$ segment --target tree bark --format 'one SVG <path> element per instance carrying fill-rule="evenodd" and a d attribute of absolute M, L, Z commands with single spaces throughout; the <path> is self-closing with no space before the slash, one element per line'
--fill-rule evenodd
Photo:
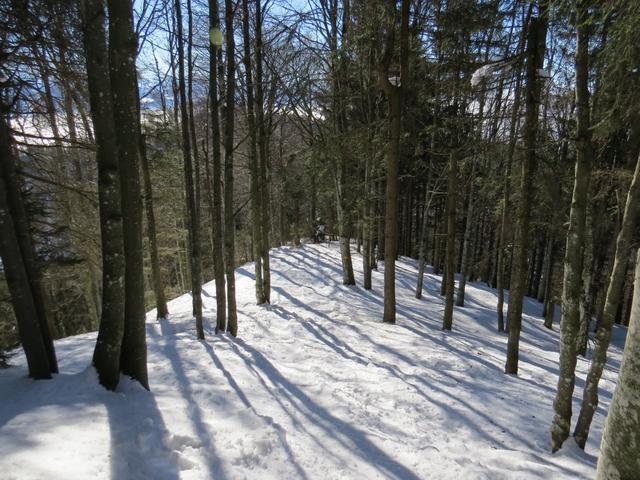
<path fill-rule="evenodd" d="M 640 469 L 640 450 L 638 446 L 640 442 L 640 251 L 636 259 L 635 280 L 635 287 L 630 322 L 618 382 L 606 420 L 600 448 L 600 455 L 598 460 L 596 478 L 600 480 L 636 478 Z"/>
<path fill-rule="evenodd" d="M 558 451 L 570 434 L 573 390 L 575 385 L 575 370 L 577 359 L 577 339 L 580 326 L 580 304 L 582 285 L 582 276 L 586 218 L 592 152 L 591 143 L 588 80 L 589 65 L 588 40 L 586 8 L 579 6 L 577 18 L 576 85 L 576 114 L 577 126 L 575 178 L 565 250 L 562 304 L 562 315 L 560 325 L 560 361 L 558 385 L 554 405 L 555 415 L 550 429 L 553 452 Z"/>
<path fill-rule="evenodd" d="M 268 137 L 265 123 L 263 81 L 263 48 L 262 25 L 263 20 L 261 0 L 256 0 L 255 14 L 256 60 L 256 114 L 259 161 L 259 188 L 262 203 L 261 214 L 261 250 L 263 282 L 264 303 L 270 303 L 271 283 L 269 250 L 270 252 L 270 194 L 268 173 L 269 165 Z"/>
<path fill-rule="evenodd" d="M 81 3 L 82 9 L 83 25 L 90 107 L 97 146 L 98 185 L 102 255 L 102 299 L 101 316 L 93 360 L 101 384 L 111 390 L 115 389 L 119 381 L 121 348 L 124 333 L 125 299 L 125 263 L 120 181 L 119 177 L 118 150 L 113 111 L 107 46 L 105 42 L 105 15 L 103 0 L 87 0 Z"/>
<path fill-rule="evenodd" d="M 226 105 L 224 111 L 225 116 L 224 133 L 224 148 L 225 152 L 224 171 L 224 206 L 225 228 L 224 242 L 225 250 L 225 264 L 227 287 L 227 330 L 235 337 L 238 329 L 235 287 L 235 232 L 234 209 L 234 172 L 233 174 L 235 95 L 236 84 L 235 71 L 235 51 L 234 26 L 235 6 L 233 0 L 225 0 L 226 54 Z"/>
<path fill-rule="evenodd" d="M 261 209 L 262 203 L 259 172 L 255 115 L 255 106 L 253 76 L 253 68 L 251 58 L 250 16 L 248 0 L 242 0 L 243 17 L 242 21 L 243 31 L 243 60 L 246 79 L 247 109 L 247 121 L 249 141 L 248 156 L 250 174 L 251 218 L 252 243 L 254 260 L 256 304 L 261 304 L 265 303 L 262 269 L 262 220 Z"/>
<path fill-rule="evenodd" d="M 20 238 L 21 223 L 26 223 L 26 218 L 15 218 L 24 215 L 24 209 L 16 209 L 15 198 L 19 192 L 13 173 L 13 154 L 9 129 L 4 115 L 0 115 L 0 255 L 7 283 L 11 296 L 13 308 L 17 322 L 19 336 L 26 358 L 30 377 L 37 379 L 48 379 L 57 364 L 50 364 L 51 352 L 47 347 L 47 342 L 42 330 L 42 325 L 33 288 L 24 256 L 23 242 Z"/>
<path fill-rule="evenodd" d="M 139 172 L 139 121 L 137 76 L 135 63 L 137 44 L 133 28 L 133 14 L 131 0 L 108 0 L 109 24 L 109 43 L 110 77 L 116 135 L 119 150 L 119 169 L 123 218 L 125 265 L 125 319 L 120 366 L 123 373 L 140 382 L 145 388 L 149 390 L 146 356 L 146 341 L 142 233 L 142 205 Z"/>
<path fill-rule="evenodd" d="M 475 165 L 471 172 L 467 212 L 467 217 L 463 239 L 462 254 L 462 259 L 460 273 L 460 278 L 457 292 L 456 301 L 456 306 L 464 306 L 465 293 L 467 278 L 470 269 L 471 245 L 470 246 L 471 240 L 472 226 L 474 219 L 474 196 L 473 181 L 475 170 Z"/>
<path fill-rule="evenodd" d="M 209 42 L 209 82 L 210 116 L 212 143 L 212 237 L 213 262 L 216 291 L 216 333 L 226 331 L 226 301 L 225 272 L 223 242 L 223 229 L 222 170 L 221 141 L 219 111 L 218 64 L 219 52 L 216 46 Z M 209 23 L 210 29 L 219 29 L 220 25 L 218 6 L 218 0 L 209 0 Z"/>
<path fill-rule="evenodd" d="M 598 385 L 606 364 L 607 352 L 611 337 L 611 332 L 620 303 L 621 295 L 624 283 L 626 267 L 632 246 L 634 231 L 637 223 L 640 210 L 640 157 L 639 155 L 631 185 L 628 192 L 621 228 L 617 237 L 614 262 L 607 291 L 604 310 L 598 324 L 590 369 L 586 381 L 580 413 L 574 433 L 575 440 L 581 448 L 585 446 L 588 436 L 591 423 L 598 404 Z"/>
<path fill-rule="evenodd" d="M 153 195 L 147 155 L 145 138 L 141 135 L 140 142 L 140 155 L 142 175 L 144 187 L 144 203 L 146 212 L 147 224 L 147 233 L 149 244 L 149 248 L 154 294 L 156 302 L 157 319 L 167 319 L 169 314 L 160 267 L 157 240 L 155 213 L 153 205 Z"/>
<path fill-rule="evenodd" d="M 395 263 L 397 254 L 398 236 L 398 179 L 400 148 L 401 120 L 403 92 L 409 81 L 408 68 L 408 29 L 410 0 L 402 0 L 401 6 L 400 47 L 400 85 L 392 85 L 389 79 L 389 66 L 393 52 L 394 34 L 389 32 L 383 60 L 378 67 L 378 82 L 382 90 L 386 93 L 388 104 L 388 117 L 389 133 L 387 159 L 385 215 L 385 252 L 384 259 L 385 263 L 384 280 L 384 305 L 383 322 L 388 323 L 396 323 L 395 272 Z M 390 20 L 395 23 L 396 11 L 395 2 L 390 2 Z M 391 30 L 395 30 L 394 24 Z"/>
<path fill-rule="evenodd" d="M 181 0 L 175 0 L 175 4 L 178 50 L 178 82 L 181 120 L 182 146 L 184 171 L 188 237 L 191 273 L 191 291 L 193 307 L 193 313 L 196 319 L 197 339 L 204 339 L 204 333 L 202 311 L 201 282 L 201 255 L 198 210 L 196 204 L 191 135 L 189 131 L 189 120 L 184 67 L 184 44 L 181 7 Z"/>
<path fill-rule="evenodd" d="M 540 84 L 537 77 L 537 73 L 543 62 L 546 37 L 546 20 L 543 16 L 546 12 L 539 17 L 532 17 L 530 21 L 527 44 L 526 86 L 525 90 L 526 108 L 524 132 L 524 146 L 525 150 L 521 164 L 519 185 L 521 197 L 517 207 L 513 256 L 510 284 L 510 293 L 507 318 L 509 335 L 507 349 L 507 359 L 505 367 L 505 374 L 517 374 L 518 370 L 519 345 L 522 315 L 522 310 L 527 270 L 527 257 L 531 202 L 533 197 L 532 182 L 536 167 L 536 145 Z"/>
<path fill-rule="evenodd" d="M 457 162 L 456 153 L 451 153 L 449 158 L 448 175 L 448 186 L 446 215 L 447 219 L 447 233 L 445 270 L 443 280 L 445 287 L 445 305 L 442 330 L 452 330 L 455 283 L 454 281 L 455 261 L 455 242 L 456 220 L 456 204 Z"/>

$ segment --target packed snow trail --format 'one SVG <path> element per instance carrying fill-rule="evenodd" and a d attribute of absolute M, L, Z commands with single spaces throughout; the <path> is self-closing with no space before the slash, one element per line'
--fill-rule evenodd
<path fill-rule="evenodd" d="M 171 319 L 158 322 L 150 311 L 147 320 L 151 394 L 125 378 L 115 394 L 100 388 L 90 362 L 96 334 L 79 335 L 56 342 L 62 373 L 49 382 L 28 380 L 22 353 L 12 359 L 15 366 L 0 373 L 0 477 L 11 479 L 359 479 L 478 479 L 593 478 L 603 419 L 615 384 L 625 329 L 615 329 L 610 362 L 601 383 L 603 392 L 585 454 L 571 444 L 556 455 L 549 454 L 549 429 L 557 376 L 558 334 L 543 328 L 538 302 L 526 298 L 519 377 L 503 374 L 507 337 L 495 331 L 496 292 L 481 284 L 467 284 L 465 308 L 455 307 L 453 332 L 441 331 L 443 301 L 439 294 L 440 276 L 426 275 L 423 299 L 414 299 L 415 262 L 402 258 L 397 264 L 397 325 L 381 324 L 383 271 L 373 273 L 373 291 L 341 285 L 340 256 L 336 245 L 306 245 L 301 248 L 283 247 L 272 251 L 272 305 L 255 306 L 252 264 L 236 269 L 240 337 L 215 336 L 215 284 L 204 285 L 204 300 L 207 341 L 197 341 L 189 294 L 170 302 Z M 579 358 L 575 412 L 589 363 Z M 362 285 L 361 257 L 354 255 L 357 282 Z"/>

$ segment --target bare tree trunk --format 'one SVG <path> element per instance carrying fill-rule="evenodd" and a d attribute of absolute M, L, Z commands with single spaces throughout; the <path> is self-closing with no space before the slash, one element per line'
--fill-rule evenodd
<path fill-rule="evenodd" d="M 261 217 L 261 250 L 264 303 L 270 303 L 271 283 L 269 250 L 270 252 L 270 194 L 268 173 L 269 163 L 268 139 L 266 130 L 264 110 L 263 63 L 263 49 L 262 26 L 263 18 L 261 0 L 256 0 L 255 21 L 256 53 L 256 118 L 258 130 L 259 176 L 259 187 L 262 202 Z"/>
<path fill-rule="evenodd" d="M 442 330 L 452 330 L 455 283 L 454 281 L 455 261 L 455 242 L 456 220 L 456 205 L 457 161 L 455 153 L 451 153 L 449 158 L 448 177 L 447 210 L 446 208 L 447 226 L 446 259 L 445 270 L 443 278 L 443 283 L 445 287 L 445 305 Z"/>
<path fill-rule="evenodd" d="M 389 68 L 393 51 L 394 36 L 390 35 L 387 39 L 384 56 L 378 68 L 378 81 L 381 88 L 386 94 L 388 103 L 389 138 L 388 145 L 386 183 L 385 226 L 385 242 L 384 301 L 383 322 L 388 323 L 396 323 L 395 268 L 398 240 L 398 179 L 400 148 L 401 120 L 403 96 L 403 89 L 407 88 L 408 79 L 408 28 L 410 4 L 410 0 L 402 0 L 401 6 L 400 47 L 400 85 L 392 85 L 389 79 Z M 389 19 L 394 22 L 396 17 L 396 6 L 393 2 L 390 6 Z"/>
<path fill-rule="evenodd" d="M 499 333 L 505 330 L 504 313 L 504 297 L 505 281 L 507 273 L 505 266 L 505 255 L 510 256 L 511 251 L 507 251 L 507 246 L 508 234 L 507 230 L 510 204 L 511 176 L 511 169 L 515 152 L 518 131 L 522 93 L 522 76 L 520 73 L 520 65 L 519 63 L 516 72 L 516 79 L 514 91 L 514 101 L 511 113 L 510 124 L 509 142 L 504 174 L 503 189 L 503 200 L 501 212 L 500 230 L 497 251 L 498 253 L 496 263 L 496 287 L 498 296 L 497 307 L 497 324 Z M 520 39 L 520 44 L 518 49 L 518 53 L 523 53 L 525 42 L 525 28 Z M 525 25 L 528 25 L 530 21 L 530 14 L 525 21 Z"/>
<path fill-rule="evenodd" d="M 157 319 L 166 319 L 169 315 L 160 267 L 157 243 L 156 225 L 155 214 L 153 204 L 153 195 L 144 135 L 140 137 L 140 153 L 141 167 L 144 186 L 146 216 L 147 218 L 147 234 L 149 242 L 149 250 L 151 265 L 153 287 L 156 301 Z"/>
<path fill-rule="evenodd" d="M 467 216 L 463 240 L 462 253 L 462 259 L 460 273 L 460 278 L 457 292 L 456 303 L 457 306 L 464 306 L 465 293 L 467 278 L 469 274 L 471 257 L 471 240 L 472 226 L 474 219 L 474 197 L 473 180 L 475 172 L 475 164 L 471 171 L 469 191 L 468 199 Z"/>
<path fill-rule="evenodd" d="M 591 365 L 587 378 L 580 412 L 574 435 L 576 441 L 583 449 L 587 440 L 591 423 L 598 404 L 598 385 L 606 363 L 607 352 L 611 337 L 611 332 L 620 303 L 620 299 L 624 283 L 625 272 L 632 245 L 634 231 L 637 223 L 640 210 L 640 157 L 639 155 L 631 185 L 628 192 L 621 228 L 617 236 L 615 257 L 606 296 L 605 305 L 602 317 L 598 323 L 598 329 L 596 334 Z"/>
<path fill-rule="evenodd" d="M 543 12 L 540 18 L 532 17 L 530 21 L 527 43 L 526 87 L 525 91 L 526 109 L 524 132 L 524 142 L 525 152 L 522 159 L 519 186 L 521 193 L 520 201 L 517 208 L 513 257 L 510 284 L 510 294 L 508 308 L 508 329 L 509 333 L 507 349 L 507 359 L 504 373 L 517 374 L 518 370 L 519 343 L 522 317 L 522 310 L 527 270 L 527 260 L 530 211 L 533 194 L 532 189 L 532 182 L 536 166 L 536 143 L 539 103 L 540 83 L 537 77 L 543 61 L 546 35 L 546 12 Z"/>
<path fill-rule="evenodd" d="M 372 228 L 371 213 L 371 176 L 370 155 L 367 154 L 364 167 L 364 194 L 362 214 L 363 232 L 362 231 L 363 243 L 362 255 L 363 261 L 363 286 L 365 290 L 371 290 L 372 286 L 372 269 L 371 246 L 371 232 Z"/>
<path fill-rule="evenodd" d="M 184 67 L 184 43 L 181 7 L 181 0 L 175 0 L 175 8 L 177 32 L 176 33 L 178 45 L 178 82 L 180 105 L 182 141 L 182 148 L 184 164 L 184 172 L 188 237 L 191 273 L 191 290 L 193 306 L 193 313 L 196 319 L 197 339 L 204 339 L 204 333 L 202 311 L 200 246 L 198 213 L 196 205 L 192 150 L 192 141 L 189 129 L 189 120 Z"/>
<path fill-rule="evenodd" d="M 598 460 L 596 478 L 600 480 L 619 479 L 631 479 L 637 477 L 640 467 L 640 450 L 638 446 L 640 442 L 640 389 L 638 389 L 638 380 L 640 376 L 640 251 L 636 260 L 635 279 L 635 287 L 629 327 L 618 382 L 606 420 L 600 448 L 600 455 Z"/>
<path fill-rule="evenodd" d="M 209 79 L 210 117 L 212 141 L 212 241 L 214 274 L 216 290 L 216 333 L 226 330 L 226 296 L 223 242 L 222 195 L 222 163 L 220 143 L 221 138 L 219 114 L 218 61 L 219 57 L 218 48 L 210 41 L 209 54 Z M 209 23 L 210 29 L 219 29 L 220 24 L 218 6 L 218 0 L 209 0 Z"/>
<path fill-rule="evenodd" d="M 18 334 L 26 356 L 30 377 L 37 379 L 51 378 L 51 373 L 57 372 L 57 363 L 51 340 L 46 337 L 48 331 L 42 328 L 48 325 L 43 323 L 34 288 L 39 286 L 30 277 L 27 255 L 34 255 L 25 250 L 25 226 L 27 221 L 24 206 L 16 204 L 16 200 L 21 203 L 19 188 L 16 182 L 13 155 L 9 128 L 3 113 L 0 117 L 0 255 L 18 326 Z M 51 361 L 52 355 L 55 363 Z"/>
<path fill-rule="evenodd" d="M 227 329 L 232 335 L 236 337 L 238 328 L 235 287 L 235 231 L 234 208 L 234 176 L 233 172 L 234 136 L 235 92 L 236 85 L 235 70 L 235 57 L 234 20 L 235 8 L 233 0 L 225 0 L 226 54 L 226 104 L 225 108 L 224 141 L 225 158 L 224 167 L 224 199 L 225 233 L 224 237 L 225 251 L 225 263 L 227 286 L 227 314 L 228 318 Z"/>
<path fill-rule="evenodd" d="M 246 79 L 247 103 L 247 120 L 249 139 L 248 155 L 249 159 L 251 206 L 251 217 L 253 244 L 253 251 L 255 271 L 255 287 L 256 303 L 261 304 L 265 302 L 262 272 L 262 219 L 261 210 L 262 202 L 260 185 L 255 117 L 255 106 L 253 76 L 251 56 L 251 47 L 250 24 L 248 0 L 242 0 L 243 18 L 242 22 L 243 28 L 243 60 Z"/>
<path fill-rule="evenodd" d="M 582 286 L 583 255 L 589 184 L 592 152 L 591 144 L 588 80 L 589 64 L 587 20 L 586 8 L 579 5 L 577 19 L 576 82 L 576 102 L 577 124 L 575 177 L 565 251 L 562 305 L 562 318 L 560 324 L 560 363 L 558 385 L 554 405 L 555 415 L 550 428 L 553 452 L 559 450 L 570 434 L 573 392 L 575 384 L 575 370 L 577 359 L 577 338 L 580 327 L 580 302 Z"/>
<path fill-rule="evenodd" d="M 97 145 L 98 183 L 102 255 L 102 301 L 100 325 L 93 358 L 93 362 L 99 376 L 100 383 L 108 389 L 115 389 L 119 381 L 121 348 L 124 331 L 125 275 L 123 225 L 118 157 L 111 93 L 107 46 L 105 42 L 105 14 L 103 0 L 89 0 L 82 3 L 82 11 L 90 106 Z"/>
<path fill-rule="evenodd" d="M 120 1 L 108 0 L 109 24 L 109 44 L 110 76 L 116 137 L 119 149 L 119 168 L 123 216 L 125 264 L 125 319 L 120 366 L 123 373 L 138 381 L 148 390 L 144 290 L 142 231 L 142 207 L 139 171 L 139 122 L 137 76 L 135 64 L 137 44 L 133 28 L 133 15 L 131 0 Z"/>
<path fill-rule="evenodd" d="M 383 179 L 378 181 L 377 188 L 377 197 L 378 197 L 376 209 L 377 213 L 377 232 L 376 236 L 377 250 L 377 261 L 383 261 L 385 257 L 385 219 L 386 215 L 385 208 L 385 188 Z"/>
<path fill-rule="evenodd" d="M 428 228 L 429 208 L 433 195 L 429 195 L 429 180 L 427 179 L 425 186 L 425 196 L 423 212 L 423 216 L 419 241 L 418 262 L 418 271 L 416 289 L 415 295 L 418 300 L 422 297 L 422 293 L 424 281 L 424 275 L 426 264 L 427 241 L 428 237 Z M 431 173 L 431 163 L 430 163 L 428 172 Z"/>

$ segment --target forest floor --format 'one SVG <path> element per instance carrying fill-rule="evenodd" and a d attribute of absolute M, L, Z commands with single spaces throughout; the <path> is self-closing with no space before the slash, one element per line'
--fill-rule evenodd
<path fill-rule="evenodd" d="M 204 289 L 207 341 L 196 341 L 189 294 L 175 299 L 169 305 L 171 317 L 158 323 L 152 310 L 147 316 L 148 359 L 151 393 L 124 378 L 115 394 L 101 389 L 90 363 L 96 334 L 81 335 L 56 341 L 61 373 L 49 382 L 27 379 L 24 356 L 19 352 L 10 360 L 14 367 L 0 371 L 0 477 L 7 479 L 284 479 L 478 479 L 593 478 L 604 416 L 617 378 L 625 329 L 616 327 L 610 360 L 601 383 L 601 399 L 585 454 L 572 443 L 555 455 L 550 454 L 549 429 L 558 371 L 558 332 L 543 328 L 540 303 L 526 298 L 518 377 L 503 374 L 507 336 L 497 333 L 495 315 L 496 291 L 476 282 L 468 285 L 465 308 L 455 307 L 453 332 L 441 331 L 443 300 L 439 293 L 440 277 L 427 273 L 423 299 L 415 299 L 416 262 L 402 258 L 397 265 L 397 325 L 381 324 L 383 272 L 373 272 L 373 290 L 343 286 L 338 245 L 307 245 L 302 248 L 283 247 L 272 251 L 272 305 L 255 306 L 252 265 L 236 269 L 240 337 L 215 336 L 215 286 L 210 282 Z M 578 359 L 574 412 L 578 411 L 588 360 Z M 361 257 L 355 253 L 356 281 L 362 283 Z"/>

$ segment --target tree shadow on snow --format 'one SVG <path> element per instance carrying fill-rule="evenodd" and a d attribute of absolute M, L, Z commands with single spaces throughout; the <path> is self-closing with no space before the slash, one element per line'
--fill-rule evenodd
<path fill-rule="evenodd" d="M 132 479 L 176 480 L 180 478 L 181 461 L 178 454 L 167 445 L 169 434 L 153 393 L 145 390 L 136 382 L 122 376 L 121 385 L 116 392 L 108 394 L 104 401 L 109 422 L 111 443 L 110 455 L 111 480 Z"/>
<path fill-rule="evenodd" d="M 223 479 L 226 477 L 221 460 L 217 454 L 213 442 L 212 435 L 203 419 L 203 413 L 194 394 L 191 382 L 187 375 L 177 347 L 177 337 L 174 335 L 169 335 L 165 337 L 166 341 L 163 347 L 163 351 L 165 358 L 169 359 L 178 384 L 177 388 L 183 395 L 183 397 L 189 406 L 189 418 L 202 448 L 206 448 L 206 467 L 209 473 L 210 478 Z M 161 323 L 168 323 L 168 320 L 162 320 Z M 166 326 L 165 329 L 169 330 Z"/>
<path fill-rule="evenodd" d="M 248 366 L 252 366 L 276 388 L 279 395 L 283 395 L 289 401 L 290 405 L 307 418 L 315 425 L 321 428 L 327 435 L 335 440 L 344 448 L 358 456 L 385 474 L 397 478 L 409 480 L 419 480 L 418 476 L 410 469 L 392 458 L 380 448 L 369 440 L 365 432 L 334 416 L 281 374 L 279 370 L 261 353 L 249 345 L 241 339 L 236 339 L 235 343 L 242 347 L 243 351 L 236 349 L 238 354 Z"/>
<path fill-rule="evenodd" d="M 216 354 L 212 346 L 207 342 L 202 342 L 202 344 L 212 360 L 217 369 L 222 373 L 225 378 L 245 407 L 251 410 L 253 414 L 262 419 L 268 424 L 272 424 L 277 431 L 282 446 L 286 453 L 290 463 L 294 466 L 297 474 L 296 478 L 305 480 L 308 478 L 304 470 L 296 460 L 291 448 L 281 427 L 273 422 L 273 419 L 260 414 L 253 406 L 244 392 L 227 369 L 226 369 L 221 360 Z"/>

